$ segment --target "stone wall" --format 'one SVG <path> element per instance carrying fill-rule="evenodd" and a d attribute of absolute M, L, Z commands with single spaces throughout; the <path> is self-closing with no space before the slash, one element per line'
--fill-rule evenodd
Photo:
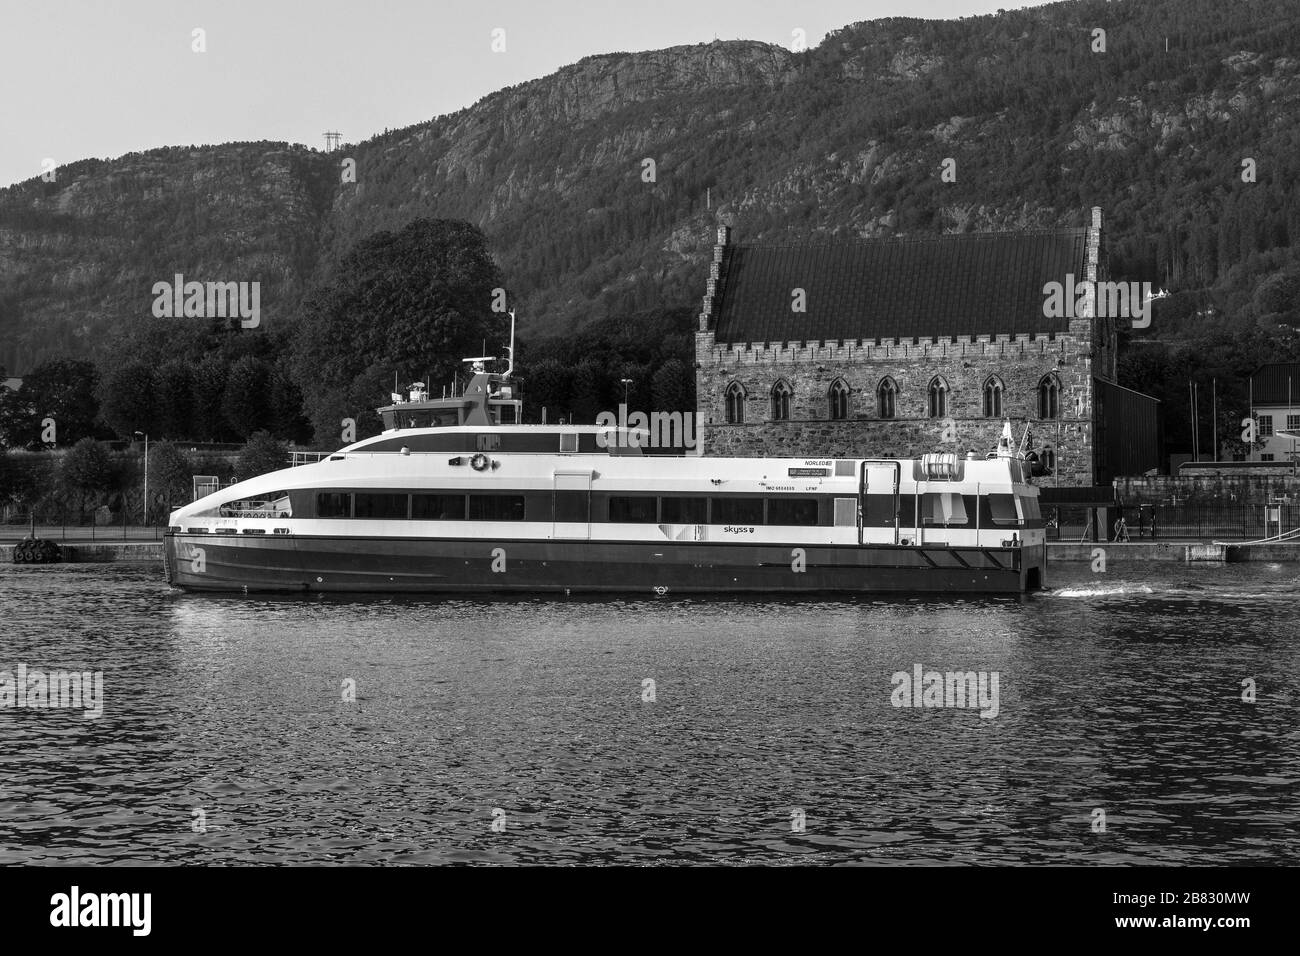
<path fill-rule="evenodd" d="M 1121 501 L 1127 506 L 1142 504 L 1168 504 L 1175 499 L 1188 506 L 1199 504 L 1262 504 L 1271 502 L 1274 498 L 1287 497 L 1294 501 L 1300 500 L 1300 477 L 1294 476 L 1199 475 L 1195 476 L 1162 476 L 1119 478 L 1114 481 L 1114 486 Z"/>
<path fill-rule="evenodd" d="M 1003 383 L 1003 413 L 1013 421 L 1017 442 L 1030 422 L 1032 449 L 1052 448 L 1057 458 L 1057 480 L 1063 484 L 1092 484 L 1092 364 L 1087 335 L 970 337 L 913 343 L 909 340 L 761 343 L 751 348 L 716 346 L 711 331 L 697 334 L 697 402 L 707 454 L 723 456 L 846 456 L 914 457 L 936 451 L 985 453 L 994 449 L 1002 427 L 1001 419 L 983 418 L 983 384 L 991 373 Z M 1060 419 L 1049 421 L 1038 420 L 1038 383 L 1048 372 L 1056 375 L 1061 384 Z M 949 418 L 928 419 L 928 385 L 936 374 L 943 377 L 949 388 Z M 745 424 L 726 424 L 725 391 L 733 380 L 745 388 Z M 848 421 L 830 421 L 828 391 L 838 377 L 850 388 Z M 879 418 L 876 387 L 887 374 L 897 383 L 896 419 Z M 790 422 L 772 421 L 771 389 L 780 378 L 791 386 Z"/>

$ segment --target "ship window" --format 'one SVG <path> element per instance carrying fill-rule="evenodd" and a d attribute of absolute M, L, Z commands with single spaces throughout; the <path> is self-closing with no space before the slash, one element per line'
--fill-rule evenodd
<path fill-rule="evenodd" d="M 608 518 L 609 522 L 630 523 L 655 523 L 657 519 L 657 499 L 653 497 L 634 497 L 619 496 L 608 498 Z"/>
<path fill-rule="evenodd" d="M 470 494 L 469 499 L 469 520 L 502 521 L 522 521 L 524 517 L 524 497 L 520 495 L 496 494 Z"/>
<path fill-rule="evenodd" d="M 768 525 L 793 526 L 816 526 L 818 522 L 818 511 L 817 500 L 810 498 L 784 498 L 767 500 L 767 521 Z"/>
<path fill-rule="evenodd" d="M 712 517 L 711 524 L 740 525 L 763 525 L 763 499 L 756 497 L 752 498 L 711 498 Z"/>
<path fill-rule="evenodd" d="M 1003 525 L 1012 525 L 1017 524 L 1019 520 L 1015 503 L 1015 496 L 1010 494 L 991 494 L 987 496 L 989 503 L 991 520 L 994 524 Z"/>
<path fill-rule="evenodd" d="M 587 522 L 589 518 L 589 503 L 590 493 L 585 490 L 556 490 L 554 494 L 554 522 Z"/>
<path fill-rule="evenodd" d="M 412 496 L 412 518 L 419 520 L 463 520 L 466 515 L 464 494 L 417 494 Z"/>
<path fill-rule="evenodd" d="M 1026 495 L 1019 498 L 1019 502 L 1025 519 L 1030 520 L 1041 520 L 1041 514 L 1038 497 Z"/>
<path fill-rule="evenodd" d="M 277 491 L 254 498 L 229 501 L 219 507 L 220 517 L 257 518 L 292 517 L 292 512 L 288 492 Z"/>
<path fill-rule="evenodd" d="M 968 521 L 964 500 L 961 495 L 953 493 L 931 493 L 922 495 L 922 509 L 923 523 L 927 525 L 966 525 Z"/>
<path fill-rule="evenodd" d="M 382 493 L 356 493 L 354 516 L 358 518 L 381 519 L 406 519 L 408 515 L 408 498 L 407 494 Z"/>
<path fill-rule="evenodd" d="M 707 499 L 702 497 L 670 497 L 666 496 L 661 499 L 662 511 L 662 522 L 666 524 L 684 523 L 701 524 L 706 522 Z"/>
<path fill-rule="evenodd" d="M 501 440 L 501 436 L 497 434 L 476 434 L 476 450 L 481 451 L 495 451 L 500 448 Z"/>
<path fill-rule="evenodd" d="M 577 433 L 562 433 L 560 436 L 560 453 L 574 453 L 578 452 L 578 445 L 579 439 Z"/>
<path fill-rule="evenodd" d="M 351 493 L 340 493 L 322 492 L 317 494 L 317 501 L 316 512 L 318 518 L 344 518 L 351 517 Z"/>

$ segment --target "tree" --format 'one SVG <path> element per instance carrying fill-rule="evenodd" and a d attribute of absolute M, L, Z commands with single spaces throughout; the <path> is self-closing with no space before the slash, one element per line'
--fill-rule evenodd
<path fill-rule="evenodd" d="M 38 365 L 24 380 L 16 395 L 5 389 L 0 389 L 0 430 L 3 430 L 5 443 L 13 447 L 35 449 L 43 447 L 47 419 L 53 420 L 55 441 L 58 445 L 70 445 L 83 438 L 101 434 L 96 425 L 99 408 L 95 397 L 97 374 L 94 365 L 86 361 L 56 360 Z"/>
<path fill-rule="evenodd" d="M 177 505 L 190 500 L 192 493 L 194 468 L 188 457 L 172 442 L 163 441 L 150 446 L 148 469 L 148 480 L 151 510 L 157 507 L 159 503 Z"/>
<path fill-rule="evenodd" d="M 229 431 L 241 438 L 246 438 L 256 432 L 264 430 L 271 421 L 271 408 L 270 369 L 261 359 L 251 356 L 245 356 L 235 361 L 229 368 L 222 401 L 223 416 Z"/>
<path fill-rule="evenodd" d="M 539 417 L 543 408 L 547 409 L 549 421 L 554 422 L 565 412 L 569 403 L 571 376 L 570 370 L 560 362 L 550 359 L 544 359 L 529 365 L 523 379 L 523 394 L 530 413 Z"/>
<path fill-rule="evenodd" d="M 220 353 L 210 353 L 196 363 L 193 372 L 193 390 L 191 437 L 197 440 L 217 441 L 223 439 L 228 431 L 222 409 L 227 376 L 227 362 Z"/>
<path fill-rule="evenodd" d="M 303 403 L 301 391 L 293 381 L 284 362 L 279 362 L 271 369 L 269 402 L 270 410 L 270 427 L 273 434 L 280 439 L 301 442 L 309 440 L 311 429 L 310 424 L 303 413 Z"/>
<path fill-rule="evenodd" d="M 172 360 L 161 366 L 156 372 L 156 417 L 154 425 L 159 436 L 181 440 L 193 438 L 192 432 L 194 377 L 191 365 L 188 361 Z"/>
<path fill-rule="evenodd" d="M 318 442 L 333 442 L 342 417 L 359 421 L 359 438 L 380 428 L 372 409 L 384 400 L 395 372 L 401 383 L 429 373 L 433 383 L 450 381 L 459 370 L 461 357 L 480 354 L 485 339 L 497 346 L 507 328 L 503 315 L 493 313 L 494 291 L 505 285 L 478 229 L 463 221 L 417 219 L 398 232 L 378 232 L 358 242 L 343 258 L 332 277 L 305 297 L 292 347 L 292 375 L 303 396 Z"/>
<path fill-rule="evenodd" d="M 694 377 L 687 368 L 686 363 L 676 358 L 672 358 L 663 363 L 653 376 L 652 383 L 652 396 L 653 410 L 670 411 L 695 412 L 695 398 Z"/>
<path fill-rule="evenodd" d="M 63 458 L 59 472 L 59 485 L 68 495 L 78 501 L 80 510 L 84 513 L 87 500 L 100 501 L 114 485 L 114 469 L 106 445 L 91 438 L 82 438 L 70 449 Z"/>
<path fill-rule="evenodd" d="M 237 467 L 238 477 L 242 480 L 285 468 L 289 454 L 287 447 L 278 441 L 268 432 L 263 430 L 252 434 L 239 455 Z"/>
<path fill-rule="evenodd" d="M 16 452 L 0 454 L 0 505 L 15 505 L 26 508 L 34 507 L 39 500 L 50 492 L 54 485 L 54 461 L 52 455 L 40 453 Z"/>
<path fill-rule="evenodd" d="M 1300 269 L 1293 269 L 1272 275 L 1260 282 L 1254 291 L 1254 302 L 1261 315 L 1279 314 L 1284 316 L 1300 314 Z"/>
<path fill-rule="evenodd" d="M 116 435 L 130 437 L 136 429 L 145 433 L 156 432 L 157 393 L 154 369 L 145 362 L 132 362 L 111 372 L 100 389 L 100 405 L 102 419 Z"/>
<path fill-rule="evenodd" d="M 572 423 L 594 423 L 601 412 L 609 410 L 611 404 L 608 400 L 611 384 L 611 377 L 605 364 L 595 359 L 587 359 L 578 364 L 573 372 L 572 387 Z"/>

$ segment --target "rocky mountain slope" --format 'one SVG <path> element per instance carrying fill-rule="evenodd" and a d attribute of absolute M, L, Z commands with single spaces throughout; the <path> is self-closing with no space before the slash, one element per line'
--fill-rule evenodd
<path fill-rule="evenodd" d="M 1298 322 L 1293 305 L 1258 290 L 1297 267 L 1300 215 L 1294 187 L 1300 173 L 1300 8 L 1288 0 L 1246 0 L 1227 14 L 1214 0 L 1085 0 L 956 21 L 885 20 L 848 26 L 801 53 L 758 42 L 718 42 L 644 53 L 593 56 L 544 78 L 494 93 L 468 109 L 325 154 L 302 146 L 262 143 L 167 149 L 62 167 L 53 183 L 36 179 L 0 191 L 0 364 L 19 372 L 52 355 L 91 356 L 151 309 L 153 283 L 174 278 L 261 282 L 264 328 L 289 325 L 305 289 L 361 236 L 424 216 L 465 218 L 486 232 L 529 331 L 559 331 L 624 311 L 697 302 L 715 222 L 726 217 L 742 242 L 821 235 L 865 236 L 1082 223 L 1092 204 L 1106 210 L 1111 274 L 1156 282 L 1174 290 L 1149 334 L 1169 336 L 1206 321 Z M 344 161 L 355 162 L 355 182 L 346 182 Z"/>

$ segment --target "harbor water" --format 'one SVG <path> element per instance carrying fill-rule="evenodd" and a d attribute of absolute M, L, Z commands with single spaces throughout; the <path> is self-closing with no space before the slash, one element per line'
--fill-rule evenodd
<path fill-rule="evenodd" d="M 1300 855 L 1300 564 L 1152 565 L 1140 571 L 1094 575 L 1087 564 L 1052 566 L 1051 591 L 1028 596 L 776 601 L 658 597 L 611 599 L 190 596 L 167 587 L 155 565 L 6 566 L 0 569 L 0 863 L 205 864 L 1013 864 L 1284 864 Z M 102 677 L 96 708 L 17 687 L 20 666 L 27 680 L 64 671 Z M 929 695 L 931 672 L 978 675 L 979 696 Z"/>

